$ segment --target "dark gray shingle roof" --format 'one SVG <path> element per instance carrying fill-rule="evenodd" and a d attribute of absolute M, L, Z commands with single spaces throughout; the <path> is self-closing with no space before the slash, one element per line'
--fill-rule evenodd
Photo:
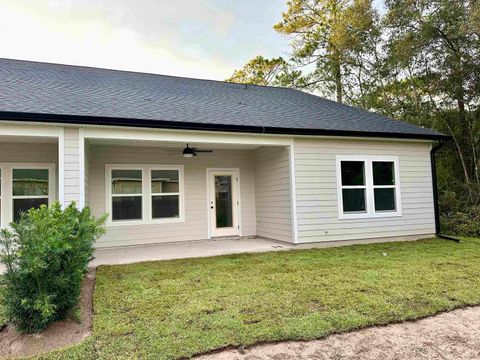
<path fill-rule="evenodd" d="M 356 108 L 344 105 L 293 89 L 245 85 L 214 81 L 85 67 L 53 64 L 5 59 L 0 59 L 0 115 L 2 119 L 13 118 L 35 119 L 35 114 L 54 115 L 42 117 L 64 122 L 93 123 L 163 127 L 170 127 L 256 131 L 261 127 L 267 132 L 306 134 L 362 135 L 422 138 L 441 138 L 443 134 Z"/>

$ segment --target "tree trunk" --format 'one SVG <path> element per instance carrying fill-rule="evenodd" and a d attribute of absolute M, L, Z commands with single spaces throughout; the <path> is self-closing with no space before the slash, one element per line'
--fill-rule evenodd
<path fill-rule="evenodd" d="M 343 103 L 343 98 L 342 79 L 340 62 L 337 58 L 335 61 L 334 68 L 335 83 L 336 89 L 336 98 L 337 102 L 342 103 Z M 335 57 L 338 58 L 338 56 Z"/>

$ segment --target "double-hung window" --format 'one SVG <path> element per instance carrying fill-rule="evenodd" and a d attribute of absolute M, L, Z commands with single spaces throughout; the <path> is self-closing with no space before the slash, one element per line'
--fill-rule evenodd
<path fill-rule="evenodd" d="M 12 164 L 0 164 L 0 226 L 7 226 L 10 222 L 18 220 L 22 212 L 26 212 L 32 208 L 38 208 L 42 205 L 50 205 L 55 199 L 55 164 Z"/>
<path fill-rule="evenodd" d="M 142 208 L 143 196 L 143 171 L 140 169 L 111 169 L 111 215 L 112 221 L 131 220 L 142 220 L 143 214 Z"/>
<path fill-rule="evenodd" d="M 356 156 L 337 156 L 337 177 L 339 218 L 346 219 L 370 217 L 376 217 L 401 216 L 401 205 L 398 157 Z"/>
<path fill-rule="evenodd" d="M 177 166 L 141 165 L 137 166 L 117 165 L 106 165 L 107 211 L 109 215 L 109 225 L 120 224 L 135 224 L 165 222 L 176 222 L 183 221 L 183 166 Z"/>
<path fill-rule="evenodd" d="M 24 168 L 12 168 L 12 183 L 13 217 L 14 221 L 18 220 L 22 212 L 25 212 L 32 208 L 38 208 L 42 205 L 49 205 L 49 170 L 40 168 L 36 169 Z"/>
<path fill-rule="evenodd" d="M 151 213 L 152 219 L 175 219 L 180 217 L 180 190 L 179 183 L 180 171 L 177 169 L 156 169 L 150 171 L 151 177 Z"/>

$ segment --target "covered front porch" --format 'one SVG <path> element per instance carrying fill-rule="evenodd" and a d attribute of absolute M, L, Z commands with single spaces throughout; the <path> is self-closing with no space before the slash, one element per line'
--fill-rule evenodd
<path fill-rule="evenodd" d="M 286 243 L 294 243 L 292 207 L 290 144 L 269 144 L 237 137 L 221 136 L 214 138 L 201 134 L 175 134 L 175 138 L 164 138 L 164 134 L 158 133 L 159 140 L 151 139 L 152 133 L 148 134 L 149 139 L 142 139 L 136 131 L 131 134 L 138 139 L 116 137 L 106 133 L 84 132 L 84 194 L 85 202 L 96 216 L 108 212 L 107 233 L 95 244 L 99 248 L 128 247 L 130 253 L 131 246 L 199 241 L 224 238 L 245 239 L 260 237 Z M 199 151 L 195 156 L 188 157 L 183 153 L 187 145 L 191 148 L 208 152 Z M 225 242 L 226 246 L 235 246 L 234 242 Z"/>

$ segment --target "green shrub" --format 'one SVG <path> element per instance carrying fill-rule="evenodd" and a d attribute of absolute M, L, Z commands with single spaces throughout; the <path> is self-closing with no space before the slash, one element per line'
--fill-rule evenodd
<path fill-rule="evenodd" d="M 7 314 L 20 331 L 31 333 L 43 330 L 49 323 L 63 318 L 78 304 L 81 288 L 81 284 L 89 263 L 93 256 L 93 244 L 105 231 L 104 225 L 105 217 L 97 219 L 91 215 L 89 208 L 78 210 L 74 203 L 63 209 L 56 203 L 49 207 L 43 206 L 38 209 L 32 209 L 22 215 L 18 222 L 11 224 L 12 231 L 4 229 L 0 231 L 0 242 L 2 249 L 0 259 L 6 268 L 4 279 L 5 285 L 4 297 Z"/>
<path fill-rule="evenodd" d="M 443 231 L 450 234 L 465 236 L 470 237 L 480 237 L 480 207 L 473 207 L 464 211 L 466 212 L 453 212 L 449 214 L 442 214 L 441 219 L 441 223 Z"/>

